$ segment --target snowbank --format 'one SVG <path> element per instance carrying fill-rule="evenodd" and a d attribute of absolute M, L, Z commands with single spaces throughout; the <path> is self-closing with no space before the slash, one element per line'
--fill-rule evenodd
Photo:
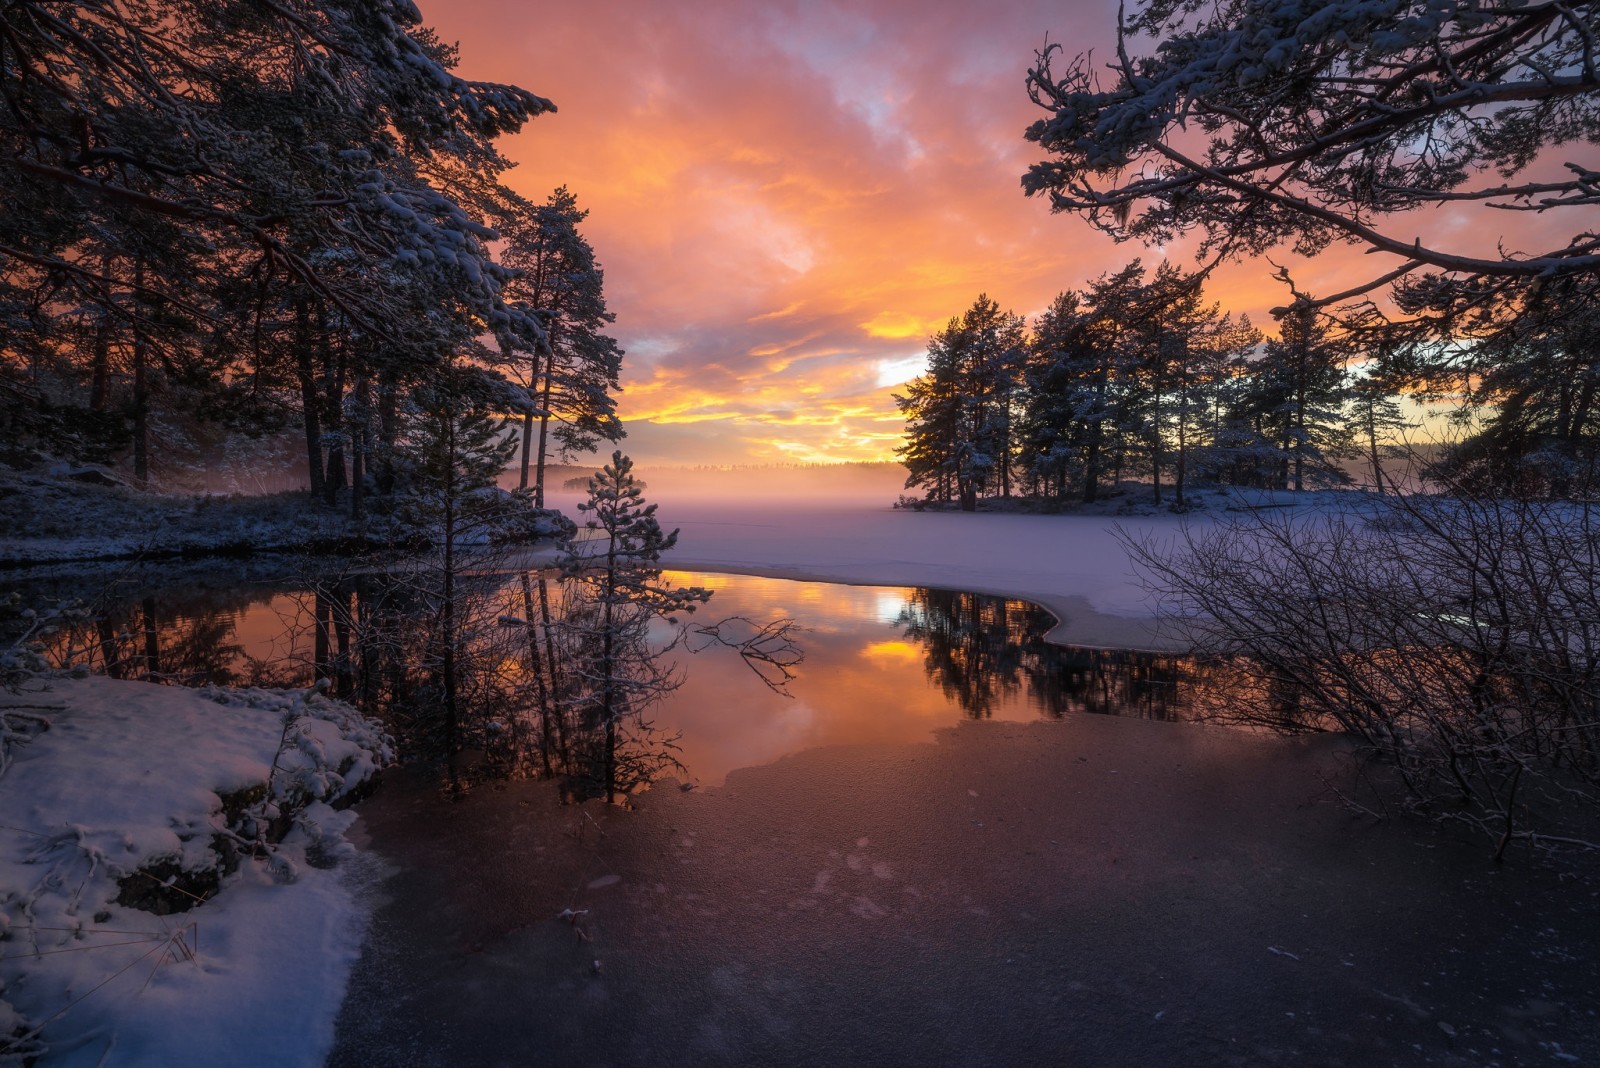
<path fill-rule="evenodd" d="M 374 499 L 363 520 L 350 519 L 345 508 L 330 510 L 318 506 L 304 490 L 256 496 L 191 496 L 143 491 L 111 480 L 83 481 L 70 470 L 21 473 L 0 469 L 0 566 L 248 554 L 272 552 L 335 555 L 417 544 L 436 537 L 437 510 L 417 498 Z M 565 522 L 531 507 L 526 499 L 497 489 L 474 495 L 475 522 L 463 541 L 522 543 L 562 534 Z"/>
<path fill-rule="evenodd" d="M 1158 615 L 1116 534 L 1119 528 L 1138 538 L 1172 539 L 1183 524 L 1209 526 L 1229 507 L 1293 507 L 1304 510 L 1331 506 L 1341 493 L 1206 495 L 1204 509 L 1179 515 L 1145 506 L 1145 495 L 1105 501 L 1097 512 L 1054 515 L 907 511 L 857 498 L 837 503 L 779 495 L 734 500 L 718 495 L 695 495 L 691 486 L 680 487 L 681 496 L 655 495 L 654 483 L 646 498 L 659 502 L 662 526 L 681 529 L 679 542 L 666 562 L 673 568 L 857 584 L 945 588 L 1023 598 L 1047 607 L 1061 621 L 1049 637 L 1064 644 L 1165 650 L 1177 644 L 1161 633 Z M 552 505 L 572 515 L 582 495 L 568 492 L 552 497 Z"/>
<path fill-rule="evenodd" d="M 248 690 L 200 691 L 98 678 L 33 680 L 20 692 L 0 692 L 0 714 L 44 718 L 49 727 L 10 747 L 11 762 L 0 781 L 0 984 L 0 1026 L 23 1052 L 41 1045 L 53 1065 L 319 1063 L 331 1043 L 334 1018 L 366 921 L 348 865 L 333 865 L 354 852 L 340 837 L 355 815 L 329 806 L 350 798 L 390 756 L 386 738 L 354 709 L 311 692 Z"/>

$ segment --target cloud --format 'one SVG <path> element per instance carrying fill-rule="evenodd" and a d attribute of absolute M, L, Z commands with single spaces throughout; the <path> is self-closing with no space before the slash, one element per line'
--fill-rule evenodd
<path fill-rule="evenodd" d="M 698 445 L 708 463 L 793 456 L 847 460 L 889 457 L 900 428 L 890 390 L 928 336 L 985 292 L 1013 312 L 1037 315 L 1061 289 L 1075 288 L 1139 255 L 1153 265 L 1159 252 L 1115 244 L 1083 223 L 1022 195 L 1018 179 L 1035 155 L 1021 133 L 1037 113 L 1022 91 L 1023 73 L 1047 35 L 1073 51 L 1108 47 L 1115 16 L 1106 5 L 1039 0 L 980 5 L 961 0 L 836 2 L 713 0 L 692 4 L 599 0 L 580 5 L 512 5 L 500 0 L 451 0 L 423 12 L 446 40 L 460 40 L 463 72 L 474 78 L 513 81 L 554 99 L 561 108 L 503 144 L 518 165 L 506 181 L 536 200 L 565 184 L 591 213 L 584 227 L 602 262 L 617 335 L 627 351 L 620 411 L 634 431 L 631 447 L 685 453 Z M 1228 267 L 1210 289 L 1269 327 L 1266 311 L 1287 295 L 1264 263 Z M 1371 260 L 1342 248 L 1294 271 L 1301 286 L 1325 293 L 1370 276 Z"/>

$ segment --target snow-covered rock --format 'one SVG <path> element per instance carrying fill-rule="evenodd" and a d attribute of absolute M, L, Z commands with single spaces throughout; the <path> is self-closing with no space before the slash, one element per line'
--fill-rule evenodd
<path fill-rule="evenodd" d="M 350 885 L 330 863 L 350 850 L 340 837 L 354 815 L 337 810 L 393 756 L 381 729 L 353 708 L 312 691 L 194 690 L 93 677 L 33 680 L 17 692 L 0 693 L 0 709 L 41 719 L 48 727 L 14 743 L 0 789 L 0 992 L 12 1040 L 22 1052 L 42 1042 L 54 1064 L 224 1063 L 245 1047 L 261 1063 L 312 1063 L 328 1046 L 345 976 L 358 951 L 362 914 Z M 183 1040 L 174 1042 L 171 1029 L 182 1022 Z"/>

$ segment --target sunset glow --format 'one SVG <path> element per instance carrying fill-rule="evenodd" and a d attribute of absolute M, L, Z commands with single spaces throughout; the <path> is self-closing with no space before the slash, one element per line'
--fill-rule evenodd
<path fill-rule="evenodd" d="M 560 113 L 541 117 L 503 147 L 518 164 L 507 183 L 537 201 L 564 183 L 591 213 L 584 229 L 603 263 L 616 334 L 626 351 L 620 411 L 630 434 L 624 448 L 650 463 L 888 460 L 903 428 L 891 394 L 920 370 L 927 338 L 982 293 L 1031 318 L 1060 290 L 1079 286 L 1139 255 L 1155 263 L 1163 251 L 1122 245 L 1020 193 L 1019 177 L 1034 157 L 1021 132 L 1039 114 L 1023 91 L 1023 73 L 1047 35 L 1073 51 L 1110 46 L 1114 5 L 1035 0 L 995 5 L 957 3 L 757 4 L 727 0 L 689 6 L 610 0 L 574 8 L 461 0 L 425 6 L 424 15 L 445 40 L 459 41 L 465 74 L 515 82 L 556 100 Z M 1271 328 L 1266 311 L 1287 296 L 1265 262 L 1230 266 L 1214 277 L 1211 295 Z M 1372 258 L 1337 249 L 1294 272 L 1300 285 L 1325 293 L 1370 276 Z"/>

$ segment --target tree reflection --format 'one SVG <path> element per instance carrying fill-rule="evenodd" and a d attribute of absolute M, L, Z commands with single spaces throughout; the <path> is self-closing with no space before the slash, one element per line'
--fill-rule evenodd
<path fill-rule="evenodd" d="M 1017 693 L 1024 675 L 1024 656 L 1031 628 L 1028 614 L 1043 611 L 1023 602 L 975 594 L 942 590 L 916 589 L 897 620 L 907 637 L 923 645 L 925 671 L 930 679 L 938 684 L 947 698 L 955 702 L 972 718 L 988 718 L 997 706 Z"/>
<path fill-rule="evenodd" d="M 237 664 L 244 652 L 235 632 L 240 607 L 191 598 L 169 599 L 149 593 L 135 601 L 92 607 L 87 621 L 62 629 L 46 642 L 45 657 L 59 666 L 83 665 L 114 678 L 193 686 L 236 682 Z"/>
<path fill-rule="evenodd" d="M 1200 666 L 1189 657 L 1158 653 L 1056 645 L 1045 639 L 1057 621 L 1048 611 L 1032 603 L 987 595 L 944 590 L 914 589 L 896 622 L 908 638 L 922 645 L 925 674 L 971 718 L 990 718 L 998 706 L 1023 694 L 1039 712 L 1056 718 L 1071 712 L 1131 715 L 1155 719 L 1197 719 L 1203 712 Z"/>

